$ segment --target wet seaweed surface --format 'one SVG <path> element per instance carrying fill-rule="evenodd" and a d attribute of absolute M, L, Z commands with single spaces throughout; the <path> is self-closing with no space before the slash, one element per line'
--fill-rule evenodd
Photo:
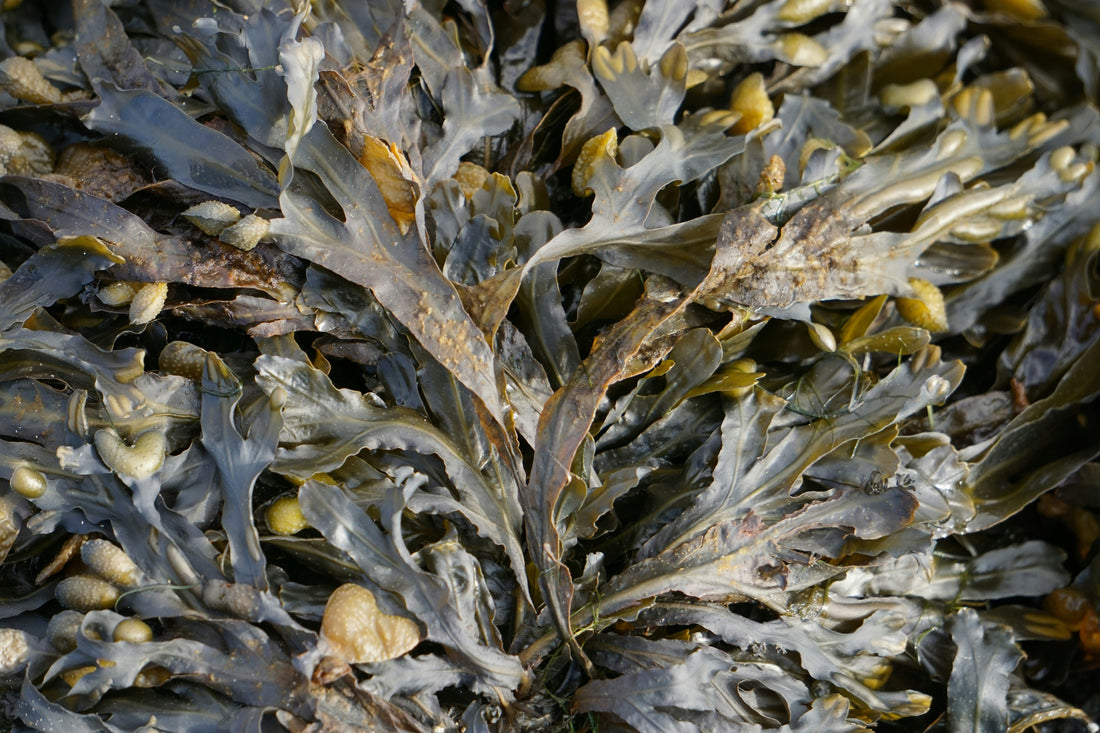
<path fill-rule="evenodd" d="M 945 731 L 1096 730 L 1100 522 L 1100 339 L 1100 12 L 1085 0 L 619 0 L 311 0 L 3 0 L 0 54 L 0 715 L 14 730 L 165 731 Z"/>

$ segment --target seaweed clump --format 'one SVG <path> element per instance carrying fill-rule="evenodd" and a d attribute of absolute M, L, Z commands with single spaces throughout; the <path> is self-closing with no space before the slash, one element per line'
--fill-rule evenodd
<path fill-rule="evenodd" d="M 0 662 L 3 708 L 11 724 L 38 730 L 637 730 L 1023 730 L 1054 725 L 1095 729 L 1096 692 L 1081 688 L 1100 656 L 1097 478 L 1100 334 L 1098 112 L 1100 14 L 1072 0 L 991 0 L 978 4 L 869 0 L 405 2 L 15 0 L 3 3 L 0 73 Z"/>

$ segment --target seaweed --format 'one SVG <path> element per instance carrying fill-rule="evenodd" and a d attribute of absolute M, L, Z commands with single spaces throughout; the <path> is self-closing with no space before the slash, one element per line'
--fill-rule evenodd
<path fill-rule="evenodd" d="M 871 0 L 452 2 L 12 0 L 0 12 L 0 718 L 21 730 L 470 730 L 803 731 L 1096 729 L 1096 693 L 1079 685 L 1100 659 L 1096 470 L 1099 331 L 1096 12 L 1062 0 L 987 0 L 979 5 Z"/>

